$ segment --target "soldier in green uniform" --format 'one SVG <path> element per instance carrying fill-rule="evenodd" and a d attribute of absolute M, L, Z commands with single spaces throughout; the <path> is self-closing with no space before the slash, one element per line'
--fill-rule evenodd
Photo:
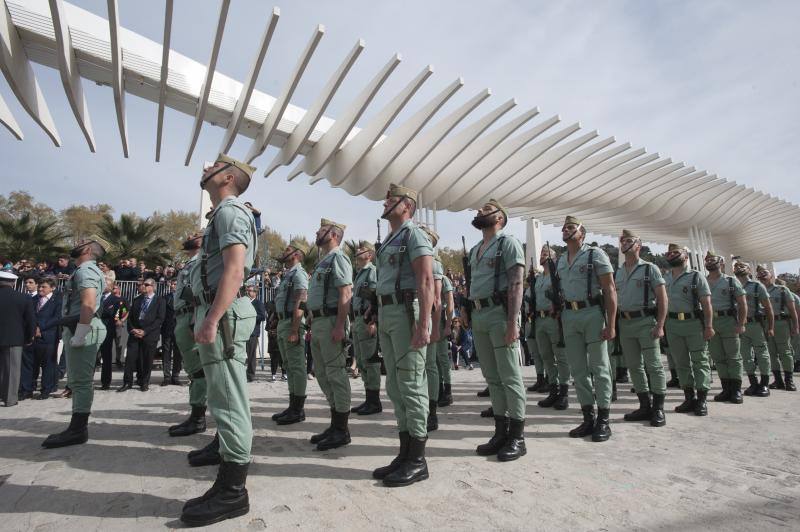
<path fill-rule="evenodd" d="M 90 415 L 93 399 L 93 380 L 97 353 L 106 336 L 106 328 L 97 314 L 105 286 L 105 279 L 96 262 L 112 249 L 109 243 L 98 236 L 93 235 L 87 239 L 82 240 L 71 250 L 70 255 L 77 267 L 68 280 L 62 304 L 62 337 L 67 365 L 68 387 L 72 392 L 72 418 L 66 431 L 48 436 L 41 445 L 46 448 L 56 448 L 88 442 L 88 419 Z"/>
<path fill-rule="evenodd" d="M 280 425 L 294 424 L 305 420 L 304 403 L 305 405 L 307 383 L 305 345 L 304 339 L 306 328 L 304 312 L 309 284 L 308 276 L 301 263 L 309 251 L 308 244 L 295 238 L 284 250 L 279 260 L 286 269 L 282 282 L 278 285 L 275 297 L 275 307 L 278 318 L 277 331 L 277 340 L 284 367 L 288 375 L 289 405 L 287 409 L 273 415 L 272 419 Z"/>
<path fill-rule="evenodd" d="M 577 217 L 567 216 L 562 227 L 562 238 L 567 245 L 567 252 L 560 257 L 557 270 L 560 278 L 565 304 L 562 318 L 565 347 L 570 369 L 574 379 L 577 396 L 583 415 L 583 422 L 569 433 L 570 437 L 583 437 L 591 435 L 594 442 L 607 441 L 611 435 L 609 419 L 614 377 L 609 356 L 608 342 L 614 339 L 617 305 L 612 266 L 606 253 L 602 249 L 585 244 L 586 229 Z M 595 420 L 594 406 L 597 402 L 597 416 Z M 594 377 L 594 391 L 591 383 Z"/>
<path fill-rule="evenodd" d="M 353 332 L 353 345 L 357 366 L 361 374 L 365 389 L 366 401 L 360 405 L 351 409 L 351 412 L 361 415 L 370 415 L 382 412 L 382 404 L 380 398 L 381 376 L 381 361 L 378 354 L 377 339 L 377 326 L 375 322 L 373 312 L 377 313 L 377 307 L 372 309 L 377 281 L 376 267 L 373 262 L 375 254 L 375 247 L 370 242 L 361 242 L 356 252 L 356 262 L 357 270 L 354 281 L 354 290 L 351 313 Z"/>
<path fill-rule="evenodd" d="M 471 225 L 482 232 L 482 238 L 469 252 L 471 278 L 469 298 L 473 307 L 471 319 L 473 338 L 483 375 L 489 387 L 496 432 L 488 442 L 477 447 L 476 452 L 482 456 L 496 455 L 499 461 L 511 461 L 527 454 L 524 436 L 526 397 L 521 371 L 522 363 L 519 336 L 525 262 L 521 242 L 503 231 L 508 221 L 507 211 L 497 200 L 491 199 L 477 211 Z"/>
<path fill-rule="evenodd" d="M 444 270 L 440 261 L 434 255 L 433 264 L 434 292 L 434 300 L 432 308 L 431 332 L 430 343 L 426 351 L 426 374 L 428 387 L 429 409 L 427 421 L 427 433 L 438 429 L 437 409 L 440 389 L 440 378 L 438 360 L 438 352 L 441 348 L 442 341 L 447 342 L 446 337 L 442 338 L 442 327 L 443 305 L 442 301 Z M 433 230 L 425 226 L 419 226 L 428 237 L 432 248 L 436 247 L 439 237 Z"/>
<path fill-rule="evenodd" d="M 557 387 L 556 379 L 548 370 L 549 366 L 544 361 L 543 356 L 539 348 L 535 337 L 536 333 L 535 329 L 536 317 L 532 314 L 532 310 L 535 305 L 532 299 L 536 280 L 541 277 L 541 273 L 533 275 L 529 272 L 528 278 L 533 280 L 525 290 L 523 300 L 523 305 L 525 321 L 523 329 L 524 339 L 536 372 L 536 381 L 525 389 L 530 392 L 548 392 L 554 383 Z"/>
<path fill-rule="evenodd" d="M 178 273 L 173 303 L 176 321 L 175 330 L 175 341 L 182 355 L 184 367 L 190 379 L 189 388 L 189 403 L 191 410 L 189 417 L 182 423 L 169 427 L 169 435 L 175 437 L 186 436 L 206 431 L 206 386 L 205 375 L 200 360 L 193 334 L 194 301 L 189 288 L 191 271 L 198 264 L 197 257 L 202 245 L 203 233 L 199 232 L 188 237 L 183 243 L 183 250 L 187 253 L 188 257 L 183 269 Z M 218 438 L 214 438 L 214 450 L 218 452 Z"/>
<path fill-rule="evenodd" d="M 619 330 L 621 347 L 639 402 L 639 409 L 624 415 L 625 421 L 640 421 L 649 420 L 652 427 L 665 426 L 664 404 L 666 389 L 666 380 L 662 363 L 659 341 L 664 335 L 664 325 L 667 314 L 667 300 L 665 282 L 657 266 L 640 258 L 641 239 L 630 230 L 623 230 L 620 239 L 620 251 L 625 257 L 624 264 L 616 271 L 615 280 L 619 310 Z M 652 392 L 652 405 L 649 399 Z"/>
<path fill-rule="evenodd" d="M 721 381 L 722 392 L 714 396 L 714 401 L 741 404 L 743 400 L 741 390 L 743 365 L 740 350 L 740 335 L 744 333 L 748 314 L 745 290 L 734 276 L 725 274 L 725 259 L 709 250 L 705 258 L 705 269 L 709 272 L 707 279 L 711 293 L 711 303 L 714 315 L 715 334 L 709 341 L 710 356 L 714 362 Z"/>
<path fill-rule="evenodd" d="M 448 342 L 448 338 L 451 334 L 455 308 L 454 289 L 451 280 L 444 274 L 442 279 L 441 296 L 442 308 L 439 320 L 439 325 L 440 337 L 436 345 L 436 351 L 437 355 L 436 359 L 440 383 L 438 405 L 440 407 L 446 407 L 452 405 L 453 401 L 452 388 L 451 365 L 451 354 Z"/>
<path fill-rule="evenodd" d="M 349 332 L 349 316 L 352 294 L 353 274 L 350 260 L 340 247 L 346 226 L 323 218 L 316 234 L 316 243 L 322 255 L 310 277 L 308 293 L 308 313 L 311 318 L 311 349 L 317 380 L 331 409 L 331 424 L 323 433 L 313 436 L 311 442 L 316 444 L 318 450 L 323 451 L 349 444 L 351 440 L 348 425 L 351 403 L 351 391 L 346 369 L 347 348 L 345 343 Z"/>
<path fill-rule="evenodd" d="M 758 281 L 750 279 L 750 266 L 745 263 L 737 262 L 734 266 L 734 273 L 745 291 L 746 295 L 748 316 L 745 330 L 740 336 L 740 350 L 744 368 L 748 376 L 750 385 L 744 392 L 745 396 L 766 397 L 770 395 L 769 388 L 770 360 L 767 342 L 767 338 L 774 335 L 774 316 L 772 306 L 766 289 L 763 284 Z M 756 364 L 760 372 L 760 383 L 756 376 Z"/>
<path fill-rule="evenodd" d="M 536 347 L 545 366 L 550 383 L 549 396 L 536 403 L 543 408 L 552 407 L 557 410 L 564 410 L 569 407 L 568 396 L 570 371 L 564 346 L 560 320 L 562 305 L 559 294 L 552 285 L 551 267 L 555 272 L 555 265 L 558 260 L 558 254 L 548 246 L 543 246 L 538 262 L 544 269 L 543 273 L 537 275 L 533 286 L 528 288 L 531 292 L 530 301 Z"/>
<path fill-rule="evenodd" d="M 255 168 L 221 153 L 214 163 L 203 170 L 200 186 L 210 195 L 213 210 L 204 234 L 200 261 L 190 272 L 190 286 L 195 301 L 194 334 L 206 382 L 208 407 L 216 422 L 220 462 L 216 481 L 205 494 L 185 503 L 180 521 L 193 526 L 201 526 L 246 514 L 249 510 L 249 499 L 245 485 L 251 456 L 252 426 L 246 376 L 246 344 L 255 326 L 256 316 L 255 310 L 243 287 L 253 265 L 257 250 L 257 234 L 253 214 L 238 197 L 247 190 Z"/>
<path fill-rule="evenodd" d="M 685 401 L 675 408 L 675 412 L 682 413 L 692 412 L 698 416 L 707 416 L 707 393 L 710 387 L 710 367 L 706 343 L 714 336 L 711 292 L 705 278 L 699 271 L 691 269 L 688 262 L 688 253 L 685 247 L 670 243 L 665 257 L 671 268 L 665 277 L 668 300 L 668 319 L 666 325 L 666 332 L 670 348 L 676 364 L 680 383 L 684 390 Z"/>
<path fill-rule="evenodd" d="M 430 341 L 432 309 L 434 300 L 433 250 L 426 234 L 412 220 L 417 204 L 417 191 L 392 184 L 387 193 L 382 218 L 389 220 L 391 231 L 377 252 L 377 296 L 379 308 L 378 323 L 379 339 L 386 368 L 386 390 L 393 404 L 398 425 L 400 445 L 399 453 L 389 465 L 373 470 L 373 477 L 390 487 L 403 486 L 427 479 L 429 475 L 425 455 L 429 401 L 426 371 L 426 352 Z"/>
<path fill-rule="evenodd" d="M 783 389 L 789 391 L 795 391 L 796 387 L 793 382 L 793 359 L 790 337 L 798 334 L 798 316 L 790 290 L 785 286 L 778 284 L 772 273 L 766 267 L 759 265 L 757 269 L 757 278 L 766 286 L 771 302 L 774 313 L 774 335 L 767 338 L 774 381 L 769 385 L 769 389 Z M 783 377 L 780 370 L 783 369 Z"/>

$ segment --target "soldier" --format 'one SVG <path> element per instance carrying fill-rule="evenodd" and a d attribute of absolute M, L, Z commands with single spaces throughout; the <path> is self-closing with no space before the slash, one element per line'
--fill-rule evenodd
<path fill-rule="evenodd" d="M 530 354 L 530 360 L 534 366 L 536 374 L 536 381 L 525 389 L 530 392 L 548 392 L 553 384 L 557 386 L 556 377 L 547 370 L 550 366 L 545 363 L 541 351 L 538 347 L 536 339 L 536 318 L 535 311 L 537 307 L 536 303 L 533 299 L 535 292 L 535 283 L 542 275 L 536 273 L 531 265 L 528 276 L 529 284 L 524 293 L 523 303 L 525 322 L 523 330 L 525 344 Z"/>
<path fill-rule="evenodd" d="M 711 303 L 714 315 L 715 334 L 709 341 L 710 354 L 721 380 L 722 392 L 714 396 L 714 402 L 728 402 L 740 405 L 743 401 L 741 390 L 742 378 L 742 359 L 740 351 L 740 334 L 744 333 L 748 315 L 746 293 L 739 282 L 734 276 L 725 274 L 725 259 L 709 250 L 705 258 L 705 269 L 709 272 L 707 279 L 711 293 Z"/>
<path fill-rule="evenodd" d="M 630 230 L 623 230 L 620 239 L 620 251 L 625 257 L 625 263 L 616 271 L 615 282 L 619 307 L 619 328 L 621 348 L 639 400 L 639 409 L 624 415 L 625 421 L 640 421 L 649 420 L 652 427 L 665 426 L 664 403 L 666 391 L 666 379 L 662 363 L 659 341 L 664 335 L 664 325 L 667 314 L 667 300 L 665 282 L 658 267 L 640 258 L 641 239 Z M 652 406 L 649 400 L 652 392 Z"/>
<path fill-rule="evenodd" d="M 383 218 L 389 221 L 391 231 L 377 253 L 377 296 L 379 308 L 378 326 L 379 338 L 386 368 L 386 390 L 393 404 L 398 425 L 400 445 L 399 453 L 389 465 L 373 470 L 373 477 L 389 487 L 405 486 L 429 478 L 425 454 L 427 438 L 427 420 L 429 404 L 427 378 L 425 369 L 427 347 L 430 342 L 431 320 L 434 299 L 433 250 L 426 234 L 412 220 L 417 204 L 417 192 L 408 188 L 391 184 L 384 202 Z"/>
<path fill-rule="evenodd" d="M 354 290 L 351 313 L 353 332 L 353 347 L 357 365 L 364 383 L 366 399 L 364 403 L 350 410 L 359 415 L 370 415 L 382 412 L 382 404 L 380 398 L 381 374 L 381 361 L 378 354 L 377 337 L 377 325 L 375 321 L 377 310 L 377 305 L 373 308 L 377 277 L 376 269 L 374 264 L 375 248 L 370 242 L 361 242 L 356 252 L 357 272 L 354 281 Z"/>
<path fill-rule="evenodd" d="M 740 350 L 744 368 L 748 376 L 750 385 L 744 392 L 745 396 L 766 397 L 770 395 L 769 388 L 770 359 L 767 342 L 767 338 L 774 335 L 774 316 L 772 306 L 766 289 L 763 284 L 758 281 L 750 279 L 750 266 L 745 263 L 737 262 L 734 266 L 734 272 L 739 282 L 743 287 L 746 294 L 748 315 L 745 330 L 740 336 Z M 761 377 L 760 383 L 755 374 L 757 362 Z M 766 316 L 766 327 L 764 321 Z"/>
<path fill-rule="evenodd" d="M 769 385 L 769 389 L 780 389 L 790 391 L 797 391 L 793 381 L 793 359 L 790 338 L 798 334 L 798 317 L 793 298 L 788 288 L 777 283 L 773 275 L 766 267 L 759 265 L 757 269 L 757 277 L 766 287 L 769 295 L 774 313 L 774 335 L 767 338 L 770 353 L 772 372 L 775 380 Z M 783 378 L 780 372 L 783 368 Z"/>
<path fill-rule="evenodd" d="M 684 390 L 685 401 L 675 408 L 676 413 L 685 413 L 692 412 L 698 416 L 707 416 L 707 392 L 710 387 L 710 367 L 707 350 L 707 343 L 715 334 L 713 327 L 713 314 L 708 283 L 700 272 L 691 268 L 688 262 L 688 253 L 686 249 L 676 244 L 669 244 L 665 257 L 671 268 L 665 277 L 668 300 L 668 320 L 666 326 L 667 339 L 676 364 L 680 383 Z"/>
<path fill-rule="evenodd" d="M 256 312 L 245 291 L 244 284 L 253 265 L 257 250 L 257 233 L 252 213 L 238 197 L 247 190 L 255 168 L 221 153 L 214 163 L 204 169 L 199 185 L 209 193 L 213 208 L 203 239 L 199 263 L 190 271 L 190 284 L 195 303 L 194 334 L 200 360 L 206 381 L 208 407 L 216 422 L 220 464 L 215 482 L 205 494 L 185 503 L 180 521 L 193 526 L 201 526 L 246 514 L 250 510 L 246 484 L 253 435 L 246 375 L 246 344 L 255 326 Z"/>
<path fill-rule="evenodd" d="M 471 319 L 474 341 L 481 366 L 482 373 L 488 384 L 496 432 L 488 442 L 477 447 L 476 452 L 482 456 L 496 455 L 499 461 L 513 461 L 526 454 L 524 433 L 526 398 L 521 369 L 521 350 L 518 342 L 525 262 L 521 243 L 515 237 L 502 233 L 508 221 L 507 210 L 497 201 L 491 198 L 477 212 L 471 224 L 482 232 L 482 239 L 469 252 L 471 278 L 469 298 L 473 307 Z"/>
<path fill-rule="evenodd" d="M 432 308 L 432 321 L 431 342 L 426 351 L 426 372 L 428 388 L 429 408 L 427 423 L 427 432 L 438 430 L 438 419 L 436 411 L 438 405 L 440 386 L 440 377 L 438 360 L 443 341 L 446 349 L 447 338 L 442 336 L 444 310 L 442 295 L 444 291 L 443 285 L 444 271 L 441 263 L 434 255 L 433 262 L 434 294 L 434 302 Z M 425 226 L 420 226 L 428 237 L 432 248 L 436 247 L 439 238 L 436 232 Z"/>
<path fill-rule="evenodd" d="M 286 271 L 275 295 L 275 308 L 278 319 L 277 330 L 277 341 L 284 368 L 288 374 L 289 404 L 288 408 L 281 412 L 273 415 L 272 419 L 280 425 L 294 424 L 305 420 L 304 406 L 307 386 L 306 361 L 304 342 L 306 327 L 304 312 L 306 305 L 309 283 L 308 276 L 301 263 L 310 250 L 305 242 L 295 239 L 290 242 L 279 259 Z"/>
<path fill-rule="evenodd" d="M 98 236 L 92 235 L 88 239 L 80 240 L 69 254 L 77 267 L 70 276 L 67 283 L 62 305 L 62 337 L 68 368 L 68 387 L 72 394 L 72 416 L 68 428 L 60 433 L 49 435 L 41 445 L 45 448 L 54 448 L 86 443 L 88 439 L 88 419 L 90 415 L 93 399 L 93 379 L 97 354 L 106 336 L 106 328 L 99 316 L 98 312 L 105 285 L 104 275 L 95 262 L 111 250 L 110 243 Z"/>
<path fill-rule="evenodd" d="M 183 243 L 183 250 L 187 253 L 188 257 L 183 269 L 178 273 L 173 303 L 176 321 L 175 330 L 175 340 L 179 350 L 183 357 L 184 366 L 189 377 L 189 402 L 192 411 L 188 417 L 183 423 L 169 427 L 169 435 L 175 437 L 185 436 L 206 431 L 206 380 L 193 335 L 194 299 L 190 285 L 191 270 L 198 265 L 197 257 L 202 245 L 203 233 L 199 232 L 188 237 Z M 218 438 L 215 437 L 211 452 L 214 457 L 218 456 Z M 197 453 L 205 455 L 210 453 Z"/>
<path fill-rule="evenodd" d="M 553 285 L 551 270 L 555 273 L 555 267 L 558 256 L 556 252 L 548 246 L 543 246 L 538 263 L 545 268 L 543 273 L 537 276 L 531 290 L 531 308 L 535 333 L 535 343 L 551 380 L 548 397 L 539 401 L 538 406 L 546 408 L 551 407 L 557 410 L 564 410 L 568 408 L 568 395 L 570 372 L 563 341 L 563 333 L 560 320 L 563 303 L 557 289 Z"/>
<path fill-rule="evenodd" d="M 349 444 L 351 440 L 348 425 L 351 403 L 351 392 L 349 379 L 346 371 L 347 341 L 349 329 L 349 314 L 352 295 L 353 272 L 350 260 L 340 247 L 346 226 L 323 218 L 316 234 L 316 244 L 323 255 L 311 275 L 308 294 L 308 312 L 311 319 L 311 349 L 317 380 L 328 402 L 331 412 L 331 424 L 323 433 L 312 436 L 311 442 L 317 445 L 317 450 L 322 451 Z"/>
<path fill-rule="evenodd" d="M 455 308 L 454 288 L 452 283 L 447 275 L 443 275 L 442 281 L 441 294 L 442 308 L 439 325 L 440 337 L 436 345 L 437 356 L 436 361 L 441 384 L 439 390 L 438 407 L 446 407 L 452 405 L 453 401 L 452 388 L 451 363 L 451 354 L 448 339 L 451 334 Z"/>
<path fill-rule="evenodd" d="M 585 244 L 586 229 L 580 220 L 572 216 L 567 216 L 562 227 L 562 238 L 567 245 L 567 253 L 561 256 L 558 263 L 558 271 L 565 301 L 565 307 L 562 316 L 563 330 L 567 359 L 574 379 L 577 396 L 583 415 L 583 422 L 569 433 L 570 437 L 583 437 L 591 435 L 594 442 L 607 441 L 611 435 L 609 419 L 614 377 L 609 356 L 608 341 L 614 340 L 617 305 L 612 266 L 606 253 L 602 249 Z M 594 402 L 597 402 L 597 416 L 595 421 Z M 594 391 L 591 383 L 594 376 Z"/>

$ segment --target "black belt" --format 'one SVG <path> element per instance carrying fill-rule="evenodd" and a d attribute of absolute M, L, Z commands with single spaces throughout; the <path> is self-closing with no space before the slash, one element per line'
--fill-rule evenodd
<path fill-rule="evenodd" d="M 790 319 L 790 316 L 786 314 L 778 314 L 774 316 L 775 321 L 776 320 L 786 320 Z"/>
<path fill-rule="evenodd" d="M 326 309 L 321 309 L 311 310 L 307 311 L 312 318 L 335 316 L 338 314 L 338 307 L 330 307 Z"/>
<path fill-rule="evenodd" d="M 762 322 L 763 318 L 763 316 L 758 316 L 756 317 L 748 317 L 747 319 L 747 323 Z"/>
<path fill-rule="evenodd" d="M 592 306 L 596 306 L 600 305 L 600 298 L 595 298 L 585 301 L 565 301 L 565 308 L 569 310 L 578 310 L 586 308 Z"/>
<path fill-rule="evenodd" d="M 544 311 L 540 310 L 536 312 L 537 314 L 540 318 L 553 317 L 549 311 Z"/>
<path fill-rule="evenodd" d="M 195 296 L 193 297 L 195 305 L 197 306 L 205 304 L 212 304 L 215 298 L 217 291 L 216 289 L 213 289 L 208 293 L 208 297 L 204 294 L 200 296 Z M 246 291 L 245 287 L 241 287 L 237 292 L 236 297 L 238 298 L 246 296 Z"/>
<path fill-rule="evenodd" d="M 720 317 L 729 316 L 735 317 L 738 316 L 738 311 L 734 309 L 727 309 L 729 310 L 719 311 L 714 311 L 714 316 Z"/>
<path fill-rule="evenodd" d="M 644 309 L 646 310 L 634 311 L 620 311 L 619 316 L 624 319 L 628 320 L 640 318 L 648 316 L 653 316 L 656 312 L 652 309 Z"/>
<path fill-rule="evenodd" d="M 669 312 L 668 315 L 669 318 L 676 319 L 680 321 L 683 321 L 691 319 L 698 319 L 702 317 L 702 313 L 695 311 L 689 312 Z"/>
<path fill-rule="evenodd" d="M 177 317 L 186 314 L 194 312 L 194 307 L 190 306 L 185 306 L 178 310 L 175 310 L 175 316 Z"/>
<path fill-rule="evenodd" d="M 378 295 L 377 297 L 379 306 L 396 305 L 405 305 L 405 297 L 408 293 L 413 295 L 412 299 L 416 299 L 416 290 L 410 289 L 408 290 L 402 290 L 400 294 L 392 294 Z"/>

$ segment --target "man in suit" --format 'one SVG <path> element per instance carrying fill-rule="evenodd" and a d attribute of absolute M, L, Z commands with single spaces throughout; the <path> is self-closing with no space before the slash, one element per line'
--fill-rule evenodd
<path fill-rule="evenodd" d="M 19 401 L 33 398 L 33 393 L 35 389 L 36 377 L 34 377 L 34 349 L 33 344 L 23 347 L 21 362 L 18 396 Z M 37 283 L 33 277 L 26 277 L 23 284 L 24 288 L 23 295 L 31 301 L 31 304 L 35 306 L 38 299 Z"/>
<path fill-rule="evenodd" d="M 112 370 L 113 348 L 117 334 L 117 323 L 123 319 L 128 312 L 125 300 L 114 293 L 116 286 L 115 281 L 111 279 L 111 275 L 105 274 L 106 287 L 101 298 L 100 309 L 100 316 L 102 321 L 106 328 L 106 336 L 100 348 L 100 353 L 102 366 L 101 375 L 101 390 L 109 390 L 112 378 Z"/>
<path fill-rule="evenodd" d="M 180 385 L 179 376 L 181 369 L 182 357 L 175 340 L 176 317 L 174 307 L 174 299 L 175 295 L 176 281 L 173 280 L 169 282 L 170 290 L 168 294 L 163 298 L 165 301 L 165 317 L 161 329 L 162 366 L 163 372 L 163 379 L 160 386 L 166 386 L 170 384 Z"/>
<path fill-rule="evenodd" d="M 246 288 L 247 295 L 250 299 L 256 311 L 256 323 L 253 331 L 246 344 L 247 362 L 247 367 L 246 374 L 248 383 L 255 381 L 256 363 L 256 354 L 259 341 L 262 324 L 266 318 L 266 310 L 263 302 L 257 299 L 257 286 L 251 285 Z"/>
<path fill-rule="evenodd" d="M 38 285 L 38 295 L 33 301 L 36 323 L 34 343 L 31 347 L 33 354 L 33 360 L 30 385 L 30 390 L 34 390 L 41 370 L 42 378 L 39 399 L 48 399 L 51 393 L 57 389 L 58 378 L 57 351 L 60 335 L 59 321 L 61 316 L 61 296 L 53 292 L 57 285 L 55 278 L 43 278 Z"/>
<path fill-rule="evenodd" d="M 164 299 L 155 294 L 155 282 L 151 277 L 139 283 L 140 295 L 135 299 L 128 317 L 128 327 L 129 335 L 123 385 L 116 392 L 123 392 L 133 387 L 133 371 L 137 370 L 137 383 L 142 391 L 148 391 L 153 359 L 157 346 L 166 311 L 166 305 Z"/>
<path fill-rule="evenodd" d="M 6 406 L 15 406 L 17 402 L 22 352 L 23 346 L 30 345 L 33 341 L 35 326 L 35 320 L 31 298 L 15 291 L 14 287 L 18 277 L 11 272 L 3 271 L 0 274 L 0 398 Z"/>

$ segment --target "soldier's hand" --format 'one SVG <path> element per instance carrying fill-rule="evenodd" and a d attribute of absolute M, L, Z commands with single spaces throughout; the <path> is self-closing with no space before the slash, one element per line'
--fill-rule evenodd
<path fill-rule="evenodd" d="M 767 336 L 770 337 L 774 337 L 774 328 L 771 328 L 767 330 Z"/>
<path fill-rule="evenodd" d="M 344 328 L 343 326 L 339 327 L 334 327 L 331 333 L 331 338 L 334 343 L 338 343 L 343 341 L 345 337 Z"/>
<path fill-rule="evenodd" d="M 428 331 L 427 327 L 421 327 L 415 322 L 411 343 L 411 349 L 420 349 L 426 346 L 430 343 L 430 334 Z"/>
<path fill-rule="evenodd" d="M 370 337 L 375 337 L 377 333 L 377 328 L 375 324 L 370 322 L 367 326 L 367 330 Z"/>
<path fill-rule="evenodd" d="M 601 337 L 601 340 L 605 340 L 608 341 L 613 340 L 616 336 L 616 332 L 614 328 L 606 326 L 602 329 L 600 337 Z"/>
<path fill-rule="evenodd" d="M 707 341 L 711 339 L 715 334 L 713 327 L 705 327 L 704 329 L 703 336 L 705 341 Z"/>
<path fill-rule="evenodd" d="M 651 333 L 651 337 L 655 339 L 659 339 L 663 337 L 664 335 L 664 331 L 663 326 L 656 325 L 652 330 Z"/>
<path fill-rule="evenodd" d="M 515 322 L 510 322 L 506 329 L 505 335 L 504 337 L 505 345 L 512 345 L 518 340 L 519 336 L 519 330 L 517 327 Z"/>
<path fill-rule="evenodd" d="M 735 330 L 736 334 L 740 335 L 745 333 L 745 330 L 747 328 L 743 325 L 737 325 L 736 329 Z"/>
<path fill-rule="evenodd" d="M 297 332 L 291 332 L 288 336 L 287 340 L 290 344 L 295 345 L 299 343 L 299 333 Z"/>
<path fill-rule="evenodd" d="M 195 341 L 199 344 L 213 344 L 216 338 L 218 326 L 219 323 L 207 317 L 202 322 L 200 327 L 195 334 Z"/>

